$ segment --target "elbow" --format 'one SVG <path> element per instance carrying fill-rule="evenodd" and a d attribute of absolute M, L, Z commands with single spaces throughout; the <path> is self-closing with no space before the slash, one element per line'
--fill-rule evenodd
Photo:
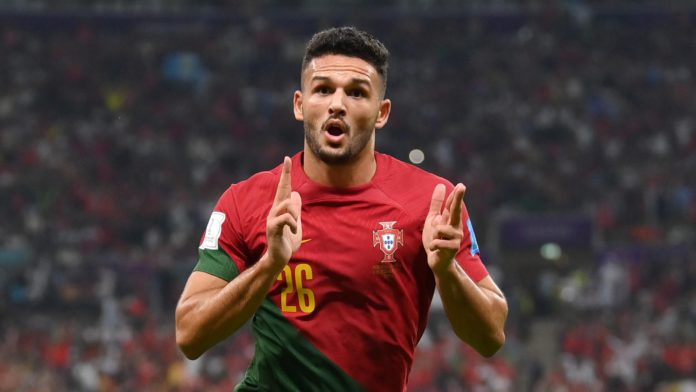
<path fill-rule="evenodd" d="M 193 338 L 190 333 L 186 333 L 178 328 L 176 330 L 176 343 L 180 350 L 184 355 L 187 359 L 194 360 L 198 358 L 203 354 L 204 350 L 201 350 L 195 343 Z"/>
<path fill-rule="evenodd" d="M 178 309 L 175 318 L 175 337 L 176 343 L 179 349 L 187 359 L 194 360 L 200 357 L 205 351 L 202 346 L 196 333 L 197 327 L 190 325 L 190 320 L 187 321 L 183 314 Z"/>
<path fill-rule="evenodd" d="M 487 358 L 491 357 L 499 351 L 503 346 L 505 342 L 506 338 L 504 331 L 502 330 L 490 335 L 483 344 L 476 348 L 479 354 Z"/>
<path fill-rule="evenodd" d="M 179 347 L 181 352 L 182 352 L 187 359 L 191 360 L 195 360 L 199 358 L 203 353 L 202 351 L 195 350 L 192 348 L 180 345 Z"/>
<path fill-rule="evenodd" d="M 481 339 L 482 344 L 475 349 L 483 356 L 489 358 L 496 354 L 503 346 L 506 340 L 505 329 L 504 329 L 508 314 L 507 302 L 503 299 L 498 303 L 500 304 L 498 316 L 496 318 L 496 322 Z"/>
<path fill-rule="evenodd" d="M 178 348 L 187 359 L 194 360 L 200 357 L 206 350 L 202 349 L 196 332 L 198 328 L 194 325 L 191 325 L 192 320 L 185 308 L 178 305 L 175 314 L 175 338 Z"/>
<path fill-rule="evenodd" d="M 483 332 L 473 335 L 468 335 L 468 336 L 457 334 L 461 340 L 467 344 L 483 357 L 489 358 L 496 354 L 501 349 L 505 342 L 506 338 L 504 331 L 502 329 L 483 333 Z"/>

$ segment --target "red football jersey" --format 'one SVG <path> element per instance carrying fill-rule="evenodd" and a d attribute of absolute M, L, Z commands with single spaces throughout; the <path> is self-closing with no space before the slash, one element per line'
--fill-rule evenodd
<path fill-rule="evenodd" d="M 302 152 L 293 157 L 292 188 L 302 196 L 303 242 L 268 294 L 267 300 L 254 317 L 254 329 L 257 339 L 257 352 L 247 377 L 239 386 L 293 389 L 359 389 L 389 391 L 400 391 L 405 389 L 416 346 L 424 331 L 435 286 L 434 277 L 428 265 L 421 237 L 433 190 L 438 183 L 446 184 L 448 194 L 454 188 L 449 181 L 384 154 L 376 153 L 376 172 L 369 184 L 343 189 L 335 189 L 314 183 L 305 174 L 302 167 Z M 230 280 L 257 261 L 266 250 L 266 218 L 273 201 L 282 165 L 268 172 L 263 172 L 230 187 L 219 200 L 200 246 L 201 256 L 197 269 Z M 462 212 L 462 222 L 466 222 L 462 244 L 456 259 L 474 282 L 488 275 L 480 257 L 466 208 Z"/>

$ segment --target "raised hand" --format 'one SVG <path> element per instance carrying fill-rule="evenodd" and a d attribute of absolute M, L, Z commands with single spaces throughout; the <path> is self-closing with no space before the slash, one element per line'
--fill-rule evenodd
<path fill-rule="evenodd" d="M 266 231 L 268 244 L 267 254 L 273 264 L 281 267 L 287 264 L 293 254 L 300 247 L 302 236 L 301 211 L 301 198 L 298 192 L 291 191 L 291 176 L 292 162 L 290 158 L 285 157 L 273 204 L 268 214 Z"/>
<path fill-rule="evenodd" d="M 461 218 L 463 199 L 466 187 L 459 182 L 448 196 L 443 208 L 446 190 L 444 184 L 438 184 L 433 191 L 430 207 L 424 226 L 422 236 L 423 245 L 426 251 L 429 266 L 435 272 L 443 271 L 450 267 L 460 247 L 463 236 L 463 224 Z"/>

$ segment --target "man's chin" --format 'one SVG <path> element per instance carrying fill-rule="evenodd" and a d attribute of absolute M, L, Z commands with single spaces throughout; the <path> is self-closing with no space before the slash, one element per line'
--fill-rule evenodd
<path fill-rule="evenodd" d="M 340 165 L 347 164 L 354 160 L 354 157 L 349 150 L 323 147 L 318 151 L 314 154 L 323 162 L 330 165 Z"/>

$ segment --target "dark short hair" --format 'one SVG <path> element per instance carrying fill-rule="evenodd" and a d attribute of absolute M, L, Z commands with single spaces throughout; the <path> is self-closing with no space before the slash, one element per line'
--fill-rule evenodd
<path fill-rule="evenodd" d="M 311 38 L 307 45 L 303 59 L 302 66 L 302 71 L 304 71 L 309 63 L 315 58 L 330 54 L 334 54 L 360 58 L 373 66 L 382 78 L 385 89 L 386 87 L 389 52 L 381 42 L 368 33 L 351 26 L 345 26 L 343 27 L 336 27 L 324 30 L 317 33 Z"/>

